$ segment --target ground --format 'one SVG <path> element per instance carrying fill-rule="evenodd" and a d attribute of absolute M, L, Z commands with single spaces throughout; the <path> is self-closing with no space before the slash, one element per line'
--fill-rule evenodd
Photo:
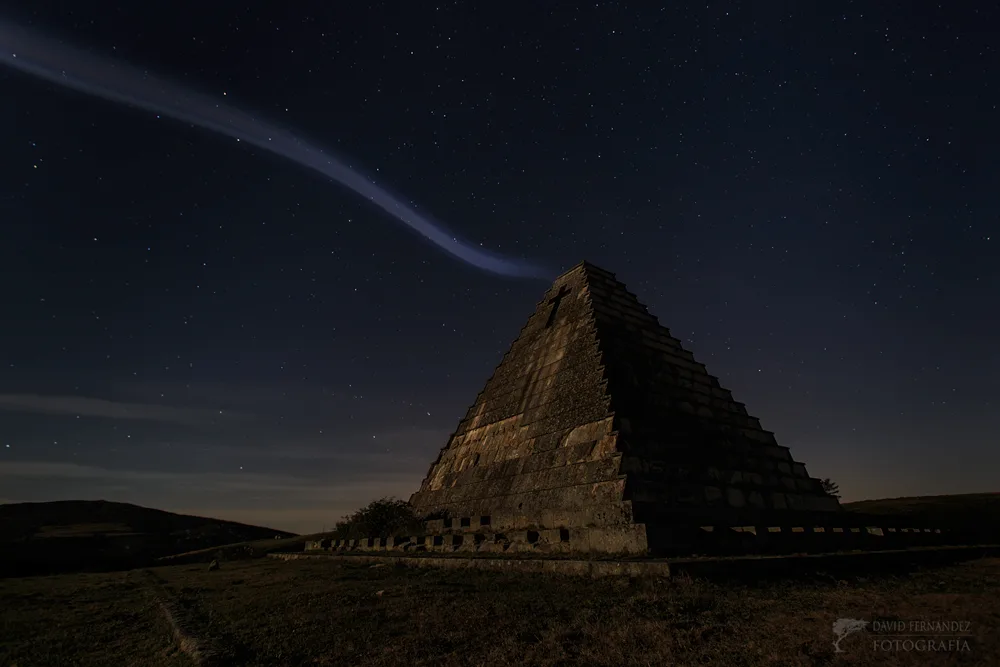
<path fill-rule="evenodd" d="M 210 572 L 203 563 L 102 574 L 82 574 L 0 580 L 0 665 L 24 667 L 58 665 L 141 665 L 151 667 L 192 665 L 191 657 L 181 652 L 160 604 L 164 602 L 187 632 L 218 651 L 216 664 L 257 666 L 306 665 L 727 665 L 1000 665 L 1000 597 L 1000 559 L 991 558 L 886 577 L 814 578 L 738 584 L 685 578 L 662 580 L 589 579 L 460 571 L 416 570 L 333 562 L 254 560 L 222 563 L 221 570 Z M 874 651 L 872 628 L 846 637 L 835 654 L 833 625 L 838 618 L 967 622 L 967 651 Z"/>
<path fill-rule="evenodd" d="M 286 543 L 272 538 L 293 539 L 293 534 L 272 529 L 203 517 L 184 515 L 122 503 L 102 501 L 58 501 L 54 502 L 0 504 L 0 577 L 39 575 L 66 572 L 122 570 L 151 564 L 159 557 L 251 540 L 264 540 L 261 548 L 268 549 L 267 543 Z"/>

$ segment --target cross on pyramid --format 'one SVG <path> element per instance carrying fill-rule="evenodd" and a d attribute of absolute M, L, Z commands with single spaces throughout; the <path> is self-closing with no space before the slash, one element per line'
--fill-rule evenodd
<path fill-rule="evenodd" d="M 847 513 L 762 425 L 612 274 L 584 261 L 556 279 L 433 464 L 411 503 L 424 516 L 439 512 L 453 519 L 429 522 L 428 532 L 440 532 L 455 520 L 460 528 L 532 542 L 573 543 L 574 551 L 645 552 L 661 547 L 688 545 L 696 533 L 718 527 L 756 527 L 824 524 Z"/>

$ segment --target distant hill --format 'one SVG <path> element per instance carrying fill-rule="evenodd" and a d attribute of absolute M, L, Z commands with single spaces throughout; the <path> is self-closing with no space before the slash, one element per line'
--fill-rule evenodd
<path fill-rule="evenodd" d="M 256 540 L 294 537 L 292 533 L 216 519 L 179 514 L 122 503 L 103 501 L 60 501 L 39 503 L 0 504 L 0 576 L 21 576 L 76 571 L 99 571 L 143 566 L 163 556 L 239 542 Z"/>
<path fill-rule="evenodd" d="M 846 510 L 871 514 L 891 514 L 910 518 L 925 525 L 945 528 L 969 535 L 970 540 L 995 543 L 1000 542 L 1000 493 L 978 493 L 971 494 L 905 497 L 862 501 L 842 504 Z"/>

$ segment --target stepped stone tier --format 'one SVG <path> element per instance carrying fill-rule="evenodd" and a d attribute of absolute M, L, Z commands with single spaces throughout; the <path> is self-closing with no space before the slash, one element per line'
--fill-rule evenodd
<path fill-rule="evenodd" d="M 584 261 L 556 279 L 435 461 L 410 502 L 422 516 L 445 516 L 427 522 L 424 535 L 317 543 L 314 548 L 432 550 L 480 552 L 517 551 L 658 554 L 704 553 L 722 549 L 798 551 L 895 546 L 897 542 L 933 541 L 940 531 L 886 523 L 845 511 L 752 414 L 610 273 Z"/>

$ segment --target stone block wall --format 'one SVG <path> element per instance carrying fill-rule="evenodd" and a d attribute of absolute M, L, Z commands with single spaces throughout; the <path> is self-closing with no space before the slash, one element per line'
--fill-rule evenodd
<path fill-rule="evenodd" d="M 773 510 L 800 509 L 815 511 L 839 511 L 839 502 L 824 492 L 818 480 L 809 477 L 804 465 L 793 460 L 787 447 L 778 446 L 772 433 L 763 429 L 758 421 L 679 343 L 620 282 L 607 272 L 593 271 L 587 285 L 593 298 L 596 325 L 614 413 L 621 433 L 620 447 L 625 453 L 621 472 L 629 477 L 625 497 L 638 503 L 660 503 L 677 507 L 754 507 Z"/>
<path fill-rule="evenodd" d="M 643 524 L 656 535 L 658 523 L 693 526 L 707 519 L 729 525 L 772 521 L 771 516 L 798 511 L 839 513 L 840 507 L 775 438 L 681 344 L 611 273 L 584 262 L 555 280 L 438 456 L 411 502 L 420 513 L 444 511 L 453 517 L 490 516 L 503 532 L 587 529 L 630 530 L 624 527 Z M 580 536 L 575 544 L 592 544 Z"/>
<path fill-rule="evenodd" d="M 584 511 L 592 507 L 594 516 L 609 516 L 602 508 L 621 502 L 625 483 L 619 471 L 621 456 L 618 448 L 605 375 L 601 359 L 585 271 L 569 271 L 553 284 L 429 471 L 419 491 L 410 500 L 419 511 L 445 510 L 453 514 L 480 514 L 522 516 L 527 524 L 548 528 L 541 514 L 551 509 Z"/>
<path fill-rule="evenodd" d="M 420 535 L 354 540 L 331 540 L 309 543 L 306 550 L 311 552 L 324 551 L 352 552 L 357 551 L 474 553 L 491 554 L 512 554 L 533 553 L 543 555 L 582 553 L 616 554 L 623 556 L 639 556 L 648 554 L 648 545 L 644 526 L 639 523 L 610 527 L 541 529 L 497 532 L 488 527 L 473 531 L 454 531 L 429 532 Z"/>
<path fill-rule="evenodd" d="M 426 531 L 418 535 L 352 540 L 321 540 L 308 543 L 305 551 L 420 553 L 424 552 L 505 555 L 531 554 L 552 556 L 578 554 L 599 554 L 625 557 L 648 556 L 702 556 L 755 553 L 765 554 L 830 552 L 860 550 L 879 550 L 951 544 L 953 536 L 941 529 L 911 526 L 898 522 L 886 522 L 887 517 L 870 517 L 849 512 L 789 513 L 774 516 L 771 523 L 725 524 L 726 517 L 715 517 L 720 523 L 661 522 L 651 527 L 639 522 L 595 527 L 504 529 L 490 517 L 465 517 L 427 522 Z"/>

